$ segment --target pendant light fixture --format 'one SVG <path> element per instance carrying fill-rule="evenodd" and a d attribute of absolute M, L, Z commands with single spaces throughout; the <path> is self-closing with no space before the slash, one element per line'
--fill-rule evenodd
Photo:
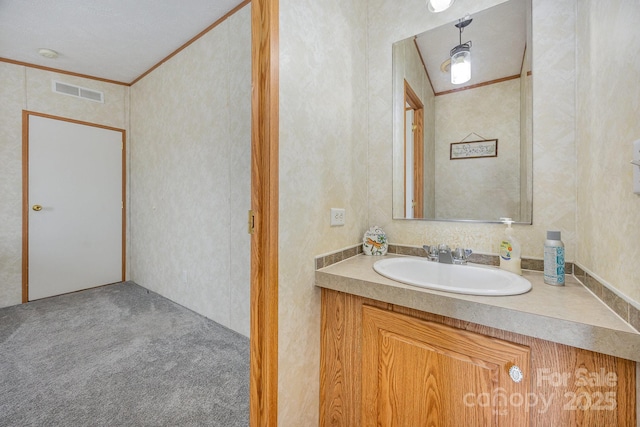
<path fill-rule="evenodd" d="M 471 61 L 470 48 L 472 44 L 470 40 L 463 44 L 461 36 L 464 29 L 466 27 L 473 21 L 468 15 L 463 18 L 461 18 L 455 26 L 459 29 L 459 44 L 451 50 L 450 54 L 451 60 L 450 71 L 451 69 L 451 84 L 462 84 L 468 82 L 471 77 Z"/>
<path fill-rule="evenodd" d="M 433 13 L 436 13 L 441 12 L 449 8 L 455 1 L 456 0 L 427 0 L 427 6 L 429 11 Z"/>

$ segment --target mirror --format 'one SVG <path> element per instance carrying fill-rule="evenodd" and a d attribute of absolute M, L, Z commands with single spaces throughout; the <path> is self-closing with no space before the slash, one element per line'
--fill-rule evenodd
<path fill-rule="evenodd" d="M 500 217 L 510 217 L 517 223 L 531 223 L 532 213 L 532 92 L 531 59 L 531 0 L 510 0 L 470 16 L 471 22 L 464 27 L 456 25 L 469 19 L 465 17 L 393 44 L 393 215 L 395 219 L 417 219 L 449 221 L 499 222 Z M 452 85 L 450 73 L 450 51 L 458 45 L 470 41 L 471 79 L 465 83 Z"/>

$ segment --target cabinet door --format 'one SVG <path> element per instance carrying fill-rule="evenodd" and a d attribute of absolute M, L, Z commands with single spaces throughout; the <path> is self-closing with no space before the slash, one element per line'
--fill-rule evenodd
<path fill-rule="evenodd" d="M 528 426 L 528 400 L 530 388 L 529 362 L 530 354 L 527 347 L 372 307 L 364 306 L 362 312 L 363 339 L 362 354 L 362 421 L 364 426 L 452 426 Z M 508 370 L 515 365 L 525 374 L 521 382 L 512 381 Z"/>

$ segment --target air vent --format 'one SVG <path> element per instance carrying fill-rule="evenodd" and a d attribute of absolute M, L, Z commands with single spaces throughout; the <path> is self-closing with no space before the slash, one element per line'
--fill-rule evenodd
<path fill-rule="evenodd" d="M 53 80 L 52 83 L 52 88 L 53 92 L 65 95 L 86 99 L 91 101 L 103 103 L 104 101 L 104 96 L 103 92 L 93 90 L 65 83 L 60 82 Z"/>

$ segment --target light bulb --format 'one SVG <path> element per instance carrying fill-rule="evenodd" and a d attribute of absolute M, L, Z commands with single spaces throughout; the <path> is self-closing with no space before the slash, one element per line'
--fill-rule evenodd
<path fill-rule="evenodd" d="M 437 13 L 443 11 L 447 9 L 453 4 L 455 0 L 427 0 L 427 5 L 430 12 Z"/>
<path fill-rule="evenodd" d="M 460 45 L 454 49 L 454 53 L 451 57 L 451 84 L 461 84 L 470 80 L 471 76 L 471 59 L 469 47 L 464 45 Z"/>

